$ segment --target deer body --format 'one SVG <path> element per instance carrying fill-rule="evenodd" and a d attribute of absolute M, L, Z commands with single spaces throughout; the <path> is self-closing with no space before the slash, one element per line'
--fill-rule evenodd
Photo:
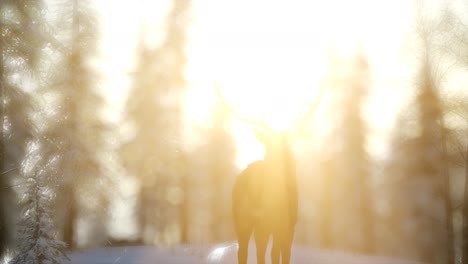
<path fill-rule="evenodd" d="M 258 119 L 247 118 L 239 114 L 222 96 L 219 85 L 216 85 L 216 91 L 221 101 L 232 115 L 241 121 L 254 127 L 255 134 L 258 140 L 263 143 L 265 150 L 264 159 L 251 163 L 236 179 L 232 194 L 232 207 L 234 227 L 238 241 L 238 264 L 247 264 L 248 244 L 253 232 L 257 251 L 257 264 L 265 264 L 265 254 L 270 235 L 273 239 L 271 255 L 272 264 L 279 264 L 280 257 L 283 264 L 290 264 L 291 249 L 294 233 L 294 228 L 297 221 L 298 201 L 295 162 L 290 141 L 295 137 L 303 122 L 309 118 L 316 108 L 324 91 L 324 85 L 320 88 L 320 93 L 314 103 L 303 103 L 300 113 L 291 123 L 288 127 L 281 131 L 273 129 L 262 116 Z"/>
<path fill-rule="evenodd" d="M 288 264 L 290 260 L 290 253 L 297 216 L 298 199 L 294 158 L 290 147 L 284 134 L 278 135 L 267 135 L 261 140 L 265 146 L 265 156 L 264 160 L 253 162 L 237 177 L 232 194 L 233 203 L 232 207 L 234 220 L 234 225 L 239 244 L 238 255 L 238 264 L 247 264 L 247 248 L 252 232 L 254 235 L 257 251 L 257 262 L 261 264 L 265 263 L 265 254 L 270 235 L 274 238 L 271 255 L 273 264 L 278 264 L 281 255 L 282 264 Z"/>

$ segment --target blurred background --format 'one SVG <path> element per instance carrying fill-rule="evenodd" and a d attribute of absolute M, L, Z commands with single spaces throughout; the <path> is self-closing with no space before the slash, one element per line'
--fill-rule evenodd
<path fill-rule="evenodd" d="M 298 173 L 299 199 L 299 217 L 294 243 L 311 247 L 420 260 L 430 263 L 454 263 L 468 256 L 463 226 L 464 207 L 465 179 L 467 175 L 468 115 L 468 4 L 463 1 L 404 1 L 336 0 L 330 1 L 124 0 L 18 0 L 0 1 L 1 99 L 0 252 L 13 249 L 24 234 L 21 221 L 28 218 L 27 208 L 44 208 L 50 211 L 51 229 L 72 249 L 137 244 L 168 246 L 184 244 L 210 244 L 234 241 L 231 214 L 231 189 L 236 176 L 251 162 L 263 158 L 263 146 L 256 141 L 251 127 L 235 119 L 222 105 L 214 89 L 215 83 L 221 83 L 225 100 L 240 105 L 238 110 L 245 116 L 256 116 L 262 112 L 273 126 L 284 128 L 297 116 L 300 106 L 315 99 L 322 84 L 327 87 L 316 112 L 303 124 L 294 144 Z M 41 206 L 31 207 L 34 200 Z"/>

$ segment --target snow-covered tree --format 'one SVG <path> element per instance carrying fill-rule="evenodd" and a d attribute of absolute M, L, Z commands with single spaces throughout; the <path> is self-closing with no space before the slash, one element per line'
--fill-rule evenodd
<path fill-rule="evenodd" d="M 57 240 L 53 225 L 51 209 L 51 200 L 53 193 L 48 185 L 47 177 L 50 176 L 51 168 L 56 168 L 58 159 L 53 157 L 46 164 L 41 164 L 43 160 L 38 156 L 41 155 L 39 146 L 31 144 L 31 151 L 23 166 L 24 184 L 24 193 L 22 198 L 23 206 L 23 210 L 22 215 L 18 223 L 19 229 L 18 239 L 19 245 L 18 253 L 11 262 L 11 264 L 59 264 L 68 258 L 65 253 L 66 245 L 63 241 Z"/>
<path fill-rule="evenodd" d="M 449 231 L 448 225 L 452 215 L 447 215 L 447 185 L 446 154 L 444 146 L 444 140 L 445 129 L 442 116 L 441 105 L 435 80 L 431 72 L 429 61 L 424 61 L 419 77 L 417 93 L 412 105 L 405 109 L 406 116 L 402 115 L 398 121 L 391 144 L 392 156 L 385 168 L 388 184 L 390 213 L 386 220 L 392 231 L 392 243 L 389 251 L 402 257 L 417 259 L 432 263 L 452 263 L 447 261 L 451 258 L 449 248 L 451 244 L 447 235 Z"/>
<path fill-rule="evenodd" d="M 44 46 L 44 39 L 47 34 L 41 26 L 43 21 L 41 10 L 43 6 L 43 1 L 0 1 L 0 96 L 1 100 L 0 105 L 0 258 L 15 236 L 14 219 L 17 213 L 13 185 L 20 179 L 18 170 L 26 152 L 26 142 L 32 138 L 31 129 L 32 124 L 30 116 L 32 99 L 28 91 L 35 87 L 34 76 L 38 69 L 41 54 L 41 50 Z"/>
<path fill-rule="evenodd" d="M 197 232 L 192 231 L 190 242 L 211 242 L 217 243 L 235 238 L 233 227 L 231 212 L 231 189 L 235 179 L 237 170 L 234 163 L 235 157 L 235 146 L 230 133 L 228 132 L 230 128 L 229 116 L 224 106 L 218 103 L 212 107 L 211 121 L 208 127 L 201 130 L 205 137 L 197 144 L 197 148 L 190 154 L 191 166 L 189 172 L 192 188 L 188 194 L 190 198 L 191 216 L 195 219 L 191 219 L 190 230 L 197 230 Z M 203 189 L 204 195 L 200 195 L 200 189 Z"/>
<path fill-rule="evenodd" d="M 230 188 L 235 176 L 235 168 L 234 164 L 235 156 L 235 148 L 233 140 L 231 136 L 228 132 L 228 122 L 227 113 L 218 105 L 214 109 L 213 119 L 211 128 L 206 135 L 208 135 L 205 147 L 207 162 L 207 168 L 210 180 L 211 191 L 211 220 L 212 232 L 211 236 L 213 242 L 220 242 L 235 238 L 232 226 L 231 210 L 230 205 L 231 192 Z"/>
<path fill-rule="evenodd" d="M 60 66 L 64 66 L 65 71 L 62 79 L 58 76 L 59 81 L 56 89 L 63 94 L 63 100 L 61 106 L 63 113 L 67 118 L 56 124 L 57 136 L 63 138 L 69 147 L 60 149 L 64 156 L 63 163 L 63 170 L 66 174 L 58 195 L 62 198 L 65 208 L 63 226 L 63 238 L 71 247 L 75 247 L 77 221 L 81 211 L 91 210 L 93 215 L 97 216 L 92 224 L 98 226 L 98 230 L 105 230 L 106 213 L 112 191 L 107 192 L 101 190 L 114 190 L 113 185 L 104 160 L 99 157 L 107 155 L 111 152 L 108 142 L 109 134 L 109 126 L 100 113 L 105 106 L 105 101 L 103 95 L 99 93 L 98 85 L 100 76 L 98 69 L 91 67 L 90 62 L 97 54 L 98 24 L 96 10 L 93 9 L 91 1 L 74 0 L 64 3 L 69 5 L 70 9 L 62 8 L 70 13 L 69 21 L 71 37 L 67 45 L 71 52 L 63 54 L 63 60 Z M 95 237 L 97 241 L 104 241 L 106 234 L 100 233 L 101 238 Z M 79 198 L 92 196 L 93 204 L 88 201 Z M 65 126 L 69 130 L 68 134 L 63 132 Z M 69 162 L 71 156 L 75 159 L 73 163 Z"/>
<path fill-rule="evenodd" d="M 364 54 L 358 53 L 353 64 L 353 74 L 351 77 L 351 85 L 344 94 L 345 97 L 343 103 L 344 107 L 340 127 L 342 134 L 341 150 L 338 154 L 338 173 L 340 173 L 340 179 L 345 181 L 344 185 L 347 190 L 342 190 L 352 199 L 351 203 L 344 206 L 349 206 L 354 211 L 348 211 L 350 219 L 355 219 L 356 223 L 354 232 L 348 228 L 348 232 L 349 238 L 354 237 L 355 241 L 350 244 L 353 249 L 366 254 L 373 254 L 375 245 L 374 230 L 374 206 L 372 198 L 371 180 L 369 170 L 368 154 L 366 148 L 366 139 L 367 133 L 366 122 L 363 117 L 363 113 L 362 109 L 365 102 L 369 84 L 369 66 Z M 347 203 L 346 197 L 342 202 Z M 350 225 L 350 220 L 346 222 Z"/>
<path fill-rule="evenodd" d="M 324 177 L 332 177 L 322 180 L 325 185 L 323 192 L 330 200 L 323 204 L 324 208 L 323 222 L 330 221 L 332 223 L 323 223 L 324 227 L 330 230 L 324 230 L 321 239 L 325 246 L 330 246 L 337 248 L 370 254 L 374 253 L 374 220 L 370 176 L 369 171 L 368 154 L 366 148 L 366 139 L 367 131 L 362 109 L 365 102 L 368 89 L 369 75 L 367 60 L 362 52 L 358 52 L 353 59 L 334 58 L 332 71 L 333 75 L 332 81 L 336 91 L 334 98 L 336 126 L 332 135 L 334 140 L 332 148 L 332 156 L 323 164 L 326 171 Z"/>
<path fill-rule="evenodd" d="M 61 173 L 50 182 L 57 196 L 54 206 L 56 212 L 54 216 L 60 236 L 71 248 L 76 246 L 76 230 L 79 216 L 91 226 L 96 226 L 100 232 L 88 233 L 88 237 L 94 237 L 88 242 L 96 245 L 105 243 L 106 233 L 107 210 L 110 199 L 113 182 L 107 169 L 108 164 L 114 165 L 112 161 L 104 160 L 109 156 L 111 149 L 109 142 L 110 135 L 108 123 L 104 121 L 103 110 L 106 105 L 103 95 L 99 90 L 100 76 L 99 68 L 92 66 L 92 61 L 97 55 L 98 23 L 96 13 L 90 1 L 80 1 L 68 0 L 64 1 L 52 1 L 48 8 L 49 12 L 56 14 L 49 20 L 49 26 L 54 33 L 53 35 L 59 45 L 48 48 L 49 67 L 45 72 L 45 84 L 37 88 L 33 93 L 39 107 L 38 115 L 40 119 L 41 127 L 39 139 L 43 147 L 43 158 L 47 159 L 59 155 L 58 164 Z M 93 217 L 91 221 L 87 216 Z"/>
<path fill-rule="evenodd" d="M 170 244 L 185 240 L 187 227 L 186 214 L 183 198 L 184 186 L 188 186 L 184 181 L 184 156 L 181 145 L 181 130 L 182 110 L 181 101 L 185 86 L 184 69 L 186 62 L 185 48 L 186 34 L 186 28 L 191 5 L 191 1 L 172 1 L 172 5 L 166 19 L 167 31 L 160 47 L 153 47 L 142 38 L 138 56 L 139 61 L 136 70 L 135 79 L 127 101 L 127 121 L 133 129 L 134 133 L 122 147 L 122 156 L 126 169 L 140 181 L 140 187 L 137 200 L 139 229 L 143 241 L 147 243 L 155 243 Z"/>

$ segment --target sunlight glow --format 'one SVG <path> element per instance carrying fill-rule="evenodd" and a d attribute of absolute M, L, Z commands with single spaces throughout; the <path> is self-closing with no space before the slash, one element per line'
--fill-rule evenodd
<path fill-rule="evenodd" d="M 340 0 L 328 1 L 226 1 L 194 1 L 194 18 L 191 30 L 191 37 L 187 52 L 190 58 L 186 77 L 191 81 L 204 83 L 207 88 L 212 87 L 214 82 L 222 82 L 227 101 L 241 104 L 238 110 L 247 116 L 257 117 L 262 113 L 271 125 L 279 130 L 287 127 L 297 113 L 303 102 L 313 101 L 321 82 L 328 70 L 328 50 L 333 47 L 340 57 L 350 57 L 361 46 L 373 54 L 390 54 L 397 51 L 410 14 L 409 3 L 400 0 L 382 4 L 367 0 L 349 2 Z M 380 64 L 387 70 L 399 68 L 394 64 L 387 63 L 393 58 L 380 56 Z M 209 104 L 213 97 L 197 98 L 198 106 Z M 397 20 L 392 18 L 397 12 L 401 14 L 401 19 Z"/>
<path fill-rule="evenodd" d="M 304 10 L 311 10 L 310 2 L 305 8 L 301 1 L 294 4 L 278 2 L 214 1 L 201 1 L 195 3 L 195 19 L 192 27 L 193 37 L 188 48 L 188 54 L 192 58 L 187 73 L 188 79 L 203 81 L 213 89 L 213 82 L 221 82 L 223 86 L 223 94 L 229 103 L 241 104 L 238 109 L 245 116 L 258 118 L 261 114 L 272 127 L 279 129 L 287 127 L 297 114 L 302 103 L 313 99 L 313 95 L 326 71 L 325 42 L 317 37 L 321 35 L 322 28 L 315 23 L 315 18 Z"/>
<path fill-rule="evenodd" d="M 391 119 L 404 97 L 393 81 L 408 77 L 408 65 L 402 58 L 402 41 L 409 28 L 412 11 L 408 0 L 381 1 L 361 0 L 352 1 L 344 0 L 316 1 L 292 0 L 285 1 L 213 0 L 193 0 L 192 18 L 186 45 L 187 62 L 186 75 L 188 92 L 185 96 L 184 112 L 187 125 L 183 132 L 188 139 L 186 144 L 199 144 L 207 137 L 200 131 L 209 126 L 214 104 L 218 99 L 214 90 L 214 83 L 222 83 L 224 97 L 232 104 L 241 103 L 237 110 L 244 116 L 258 117 L 262 114 L 274 129 L 285 129 L 301 110 L 302 103 L 315 101 L 322 80 L 328 72 L 329 49 L 333 48 L 340 57 L 351 57 L 359 47 L 364 49 L 373 68 L 373 87 L 375 99 L 366 112 L 370 115 L 371 128 L 383 135 L 393 123 Z M 164 19 L 172 1 L 137 0 L 130 4 L 125 0 L 96 1 L 102 20 L 101 58 L 98 66 L 107 78 L 101 86 L 111 107 L 108 111 L 109 118 L 117 122 L 124 114 L 123 110 L 132 78 L 131 72 L 135 63 L 135 51 L 144 25 L 151 32 L 151 36 L 145 36 L 150 45 L 158 45 L 165 36 Z M 237 166 L 243 168 L 252 161 L 263 157 L 263 147 L 254 137 L 250 127 L 234 119 L 230 129 L 237 146 Z M 120 219 L 111 225 L 115 235 L 132 231 L 135 223 L 121 219 L 120 212 L 128 211 L 133 201 L 116 205 L 114 219 Z M 327 133 L 334 122 L 320 106 L 315 116 L 320 118 L 320 131 L 314 130 L 315 139 Z M 214 249 L 210 256 L 215 259 L 226 253 L 227 247 Z M 123 186 L 129 196 L 135 189 L 124 181 Z M 381 136 L 371 140 L 373 144 L 385 142 Z M 305 150 L 307 142 L 301 145 Z"/>
<path fill-rule="evenodd" d="M 186 75 L 193 91 L 187 95 L 187 116 L 188 120 L 196 120 L 201 126 L 209 118 L 210 108 L 215 100 L 213 83 L 223 83 L 223 96 L 232 104 L 241 104 L 237 109 L 243 116 L 256 117 L 263 115 L 270 125 L 276 129 L 285 129 L 297 115 L 303 103 L 314 101 L 321 83 L 329 70 L 329 52 L 332 48 L 340 58 L 351 58 L 358 49 L 364 49 L 371 65 L 375 68 L 372 73 L 380 77 L 377 82 L 373 80 L 369 87 L 375 90 L 374 96 L 382 99 L 366 111 L 369 119 L 377 125 L 381 131 L 388 129 L 393 123 L 380 117 L 383 110 L 388 117 L 397 107 L 396 101 L 401 101 L 401 93 L 397 91 L 398 86 L 388 87 L 388 82 L 401 81 L 401 70 L 407 68 L 402 60 L 401 47 L 405 35 L 411 30 L 409 26 L 412 15 L 411 4 L 404 0 L 377 2 L 369 0 L 347 1 L 343 0 L 321 1 L 249 1 L 206 0 L 193 2 L 193 17 L 187 51 L 189 57 Z M 253 144 L 251 128 L 235 120 L 233 134 L 238 146 L 239 164 L 245 164 L 247 159 L 255 157 L 260 158 L 261 146 Z M 320 122 L 329 122 L 328 112 L 321 111 Z M 386 96 L 379 96 L 381 90 Z M 382 139 L 376 138 L 374 142 Z"/>
<path fill-rule="evenodd" d="M 402 69 L 407 71 L 401 58 L 401 44 L 405 34 L 410 30 L 408 26 L 412 15 L 411 4 L 404 0 L 384 1 L 359 0 L 350 2 L 345 0 L 315 1 L 293 0 L 289 1 L 207 0 L 193 0 L 191 22 L 186 50 L 187 57 L 186 78 L 189 90 L 185 99 L 185 114 L 187 122 L 198 127 L 209 126 L 213 105 L 216 100 L 213 84 L 220 81 L 223 85 L 223 93 L 229 102 L 242 104 L 238 110 L 245 116 L 257 117 L 262 114 L 272 127 L 280 129 L 287 127 L 298 113 L 303 102 L 312 102 L 317 94 L 320 83 L 328 71 L 328 52 L 331 47 L 342 57 L 351 56 L 359 47 L 364 48 L 374 69 L 373 73 L 378 81 L 373 84 L 386 95 L 367 110 L 371 121 L 384 129 L 392 124 L 382 117 L 382 111 L 390 113 L 401 97 L 401 93 L 394 93 L 396 86 L 390 87 L 385 84 L 401 77 Z M 128 5 L 126 1 L 116 0 L 110 6 L 108 1 L 96 1 L 104 22 L 102 52 L 107 63 L 102 68 L 108 78 L 105 89 L 113 108 L 109 110 L 112 119 L 117 119 L 119 106 L 123 104 L 129 82 L 131 66 L 135 59 L 133 53 L 143 24 L 153 33 L 147 40 L 156 46 L 164 36 L 164 19 L 170 7 L 170 1 L 138 0 L 136 5 Z M 253 136 L 249 127 L 235 120 L 232 132 L 240 150 L 239 158 L 244 160 L 253 153 L 260 153 L 257 145 L 250 144 Z M 187 129 L 188 137 L 197 142 L 193 129 Z"/>

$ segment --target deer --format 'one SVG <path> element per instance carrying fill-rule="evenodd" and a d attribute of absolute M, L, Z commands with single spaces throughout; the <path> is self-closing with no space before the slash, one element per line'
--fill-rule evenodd
<path fill-rule="evenodd" d="M 256 248 L 258 264 L 264 264 L 266 251 L 270 236 L 272 237 L 271 264 L 279 264 L 280 258 L 282 264 L 290 264 L 291 252 L 296 223 L 298 219 L 298 196 L 295 161 L 292 145 L 293 135 L 297 128 L 312 115 L 318 105 L 324 89 L 321 87 L 319 95 L 314 103 L 304 104 L 306 112 L 296 118 L 288 128 L 282 131 L 272 129 L 263 118 L 256 119 L 249 119 L 239 115 L 231 105 L 222 96 L 218 84 L 216 90 L 221 102 L 233 116 L 254 128 L 254 134 L 257 140 L 263 144 L 265 152 L 263 160 L 258 160 L 251 163 L 236 177 L 232 191 L 232 210 L 234 229 L 238 244 L 237 252 L 238 258 L 238 264 L 246 264 L 248 256 L 248 245 L 253 232 Z"/>

